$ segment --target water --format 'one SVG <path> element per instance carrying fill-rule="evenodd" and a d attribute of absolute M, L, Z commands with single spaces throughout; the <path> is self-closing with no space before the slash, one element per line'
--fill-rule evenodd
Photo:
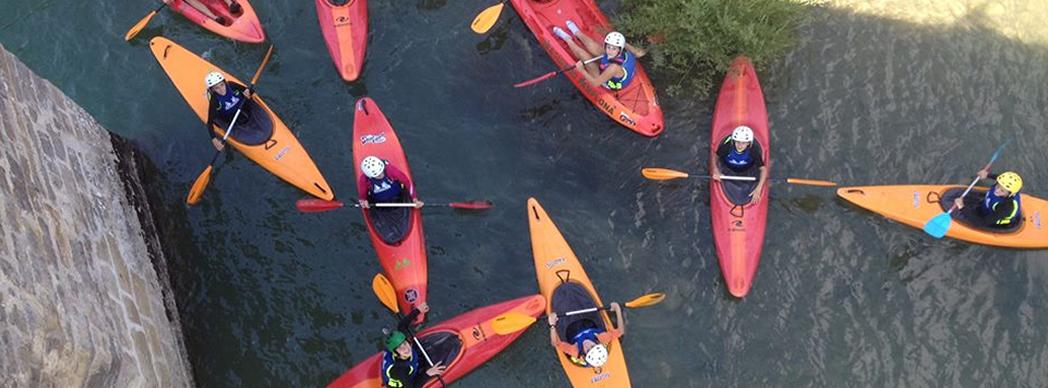
<path fill-rule="evenodd" d="M 635 386 L 1048 386 L 1045 296 L 1048 252 L 993 249 L 951 240 L 937 240 L 842 202 L 828 189 L 774 185 L 765 252 L 752 292 L 742 302 L 727 295 L 715 258 L 709 227 L 707 186 L 693 183 L 653 184 L 638 175 L 644 165 L 704 171 L 712 102 L 662 96 L 667 131 L 654 141 L 638 137 L 599 114 L 563 78 L 521 91 L 511 84 L 552 70 L 552 63 L 510 7 L 489 36 L 472 35 L 467 25 L 486 2 L 372 1 L 368 60 L 361 82 L 340 83 L 327 55 L 311 2 L 253 2 L 277 51 L 258 88 L 300 138 L 341 198 L 353 196 L 349 146 L 353 100 L 366 94 L 374 98 L 389 117 L 405 145 L 422 198 L 431 201 L 490 198 L 498 207 L 480 215 L 428 209 L 425 220 L 430 260 L 433 323 L 478 306 L 536 292 L 524 207 L 527 196 L 538 197 L 572 244 L 605 300 L 627 300 L 648 291 L 664 291 L 670 297 L 658 307 L 628 312 L 627 358 Z M 161 170 L 156 183 L 180 254 L 172 269 L 195 377 L 200 386 L 318 386 L 377 350 L 381 328 L 393 322 L 370 293 L 370 277 L 379 269 L 358 212 L 347 210 L 317 215 L 298 214 L 292 203 L 303 195 L 238 155 L 226 154 L 201 206 L 186 209 L 180 200 L 211 154 L 204 132 L 145 47 L 149 37 L 163 34 L 241 76 L 249 77 L 266 48 L 225 41 L 169 12 L 162 12 L 130 46 L 121 40 L 125 30 L 154 5 L 150 3 L 5 0 L 0 18 L 0 42 L 81 104 L 106 127 L 136 142 Z M 768 99 L 775 175 L 831 179 L 846 184 L 963 183 L 1006 138 L 1017 139 L 995 166 L 1022 171 L 1029 193 L 1048 194 L 1046 130 L 1048 35 L 1036 16 L 1048 13 L 1041 1 L 940 1 L 929 4 L 854 0 L 817 10 L 796 51 L 762 77 Z M 567 385 L 544 330 L 534 328 L 505 352 L 456 386 L 546 387 Z M 653 74 L 656 83 L 673 82 L 667 75 Z"/>

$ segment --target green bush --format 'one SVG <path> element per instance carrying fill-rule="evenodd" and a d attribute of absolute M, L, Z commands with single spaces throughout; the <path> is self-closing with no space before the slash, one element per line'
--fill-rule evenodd
<path fill-rule="evenodd" d="M 736 55 L 748 55 L 760 71 L 780 60 L 795 43 L 798 28 L 807 21 L 810 14 L 808 8 L 813 2 L 809 0 L 626 0 L 615 25 L 635 42 L 648 45 L 651 69 L 660 71 L 665 79 L 670 81 L 668 85 L 659 85 L 659 89 L 675 95 L 681 92 L 705 96 L 721 78 Z"/>

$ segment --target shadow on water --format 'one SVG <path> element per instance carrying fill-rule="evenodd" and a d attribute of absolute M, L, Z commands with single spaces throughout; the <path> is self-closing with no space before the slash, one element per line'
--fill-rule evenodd
<path fill-rule="evenodd" d="M 833 198 L 832 190 L 775 185 L 762 264 L 750 295 L 742 302 L 727 296 L 712 247 L 706 184 L 691 182 L 657 184 L 640 178 L 640 167 L 657 166 L 704 171 L 712 102 L 663 98 L 667 130 L 659 139 L 646 140 L 608 122 L 562 78 L 518 90 L 512 84 L 553 70 L 552 64 L 510 7 L 490 37 L 472 35 L 467 24 L 482 6 L 465 2 L 421 1 L 410 3 L 372 2 L 369 54 L 361 82 L 339 83 L 317 28 L 312 3 L 255 3 L 278 50 L 258 89 L 299 136 L 341 199 L 353 197 L 349 144 L 353 100 L 367 92 L 376 99 L 402 138 L 422 197 L 429 201 L 487 198 L 497 205 L 482 217 L 434 209 L 425 214 L 434 323 L 472 308 L 536 291 L 523 204 L 528 195 L 537 195 L 574 248 L 605 300 L 626 300 L 655 289 L 671 296 L 660 306 L 628 313 L 627 356 L 635 385 L 730 386 L 1046 386 L 1045 333 L 1046 253 L 992 249 L 949 240 L 939 241 Z M 164 13 L 129 47 L 119 37 L 146 9 L 140 4 L 81 3 L 68 7 L 18 0 L 0 19 L 0 42 L 96 115 L 105 126 L 136 142 L 161 170 L 157 184 L 172 231 L 181 229 L 179 261 L 172 271 L 195 377 L 200 386 L 318 386 L 379 349 L 380 328 L 393 322 L 371 294 L 369 279 L 379 269 L 358 212 L 350 208 L 323 214 L 298 214 L 292 204 L 301 195 L 238 155 L 228 155 L 201 205 L 187 210 L 180 201 L 210 155 L 202 130 L 146 49 L 147 38 L 162 33 L 240 75 L 250 75 L 265 47 L 232 43 L 210 35 L 176 15 Z M 774 175 L 832 179 L 845 184 L 962 182 L 1007 138 L 1017 139 L 996 166 L 1023 171 L 1029 192 L 1048 196 L 1045 118 L 1048 48 L 1021 43 L 980 26 L 978 11 L 960 25 L 927 26 L 819 7 L 798 48 L 768 74 L 763 74 L 771 122 Z M 512 347 L 456 386 L 563 386 L 567 383 L 540 329 L 533 329 Z M 68 28 L 39 30 L 38 25 L 62 19 Z"/>

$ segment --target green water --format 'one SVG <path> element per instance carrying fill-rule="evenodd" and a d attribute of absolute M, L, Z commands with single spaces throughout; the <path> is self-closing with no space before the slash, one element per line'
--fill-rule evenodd
<path fill-rule="evenodd" d="M 425 221 L 429 251 L 431 322 L 437 322 L 475 307 L 537 292 L 524 209 L 527 196 L 538 196 L 574 248 L 605 300 L 626 300 L 653 289 L 670 295 L 660 306 L 627 313 L 629 334 L 624 345 L 634 386 L 1048 386 L 1045 302 L 1048 252 L 993 249 L 951 240 L 938 240 L 842 202 L 828 189 L 773 185 L 765 253 L 752 290 L 744 301 L 726 293 L 713 250 L 705 183 L 652 184 L 639 176 L 640 167 L 657 166 L 704 171 L 712 102 L 662 96 L 667 131 L 649 141 L 618 126 L 596 111 L 564 78 L 517 90 L 511 84 L 552 70 L 552 63 L 510 6 L 489 36 L 474 36 L 467 24 L 488 3 L 459 1 L 372 1 L 368 59 L 360 82 L 341 83 L 329 60 L 311 2 L 258 1 L 253 2 L 277 51 L 258 88 L 305 145 L 340 198 L 354 193 L 349 143 L 354 99 L 368 94 L 380 104 L 404 143 L 421 197 L 429 202 L 486 197 L 497 207 L 481 215 L 428 209 Z M 292 203 L 303 195 L 238 155 L 226 154 L 201 206 L 185 209 L 181 198 L 212 153 L 201 127 L 145 46 L 150 36 L 165 35 L 245 79 L 254 69 L 265 47 L 227 42 L 166 10 L 130 45 L 121 40 L 126 29 L 155 5 L 141 2 L 76 2 L 6 0 L 0 13 L 0 43 L 80 103 L 107 128 L 134 141 L 161 170 L 154 186 L 163 201 L 167 228 L 179 245 L 172 271 L 195 378 L 200 386 L 321 386 L 378 349 L 381 328 L 392 323 L 370 292 L 370 278 L 379 268 L 359 214 L 351 210 L 315 215 L 298 214 Z M 1046 108 L 1048 104 L 1048 47 L 1000 35 L 991 28 L 920 24 L 835 9 L 814 9 L 815 20 L 801 31 L 801 45 L 762 79 L 768 101 L 775 174 L 828 179 L 846 184 L 963 183 L 1006 138 L 1016 140 L 995 166 L 1022 171 L 1029 194 L 1048 195 Z M 535 328 L 492 361 L 455 386 L 554 387 L 568 385 L 543 330 Z M 655 72 L 655 84 L 674 81 Z"/>

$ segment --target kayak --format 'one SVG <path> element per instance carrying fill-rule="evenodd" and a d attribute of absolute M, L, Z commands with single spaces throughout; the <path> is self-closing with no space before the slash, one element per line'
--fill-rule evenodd
<path fill-rule="evenodd" d="M 449 384 L 461 378 L 486 362 L 507 347 L 526 331 L 527 327 L 506 335 L 496 334 L 492 327 L 495 318 L 506 313 L 513 312 L 536 318 L 542 313 L 545 300 L 541 295 L 532 295 L 476 309 L 421 331 L 417 336 L 434 363 L 442 361 L 447 368 L 442 376 L 444 382 Z M 329 388 L 378 388 L 382 386 L 381 375 L 381 364 L 382 352 L 368 358 L 354 366 L 328 385 Z M 430 379 L 424 387 L 431 388 L 442 386 L 437 379 Z M 428 367 L 425 358 L 421 358 L 420 363 L 423 373 Z"/>
<path fill-rule="evenodd" d="M 257 108 L 252 110 L 266 113 L 262 115 L 250 115 L 252 123 L 257 123 L 265 128 L 243 128 L 235 127 L 227 142 L 244 155 L 274 175 L 312 195 L 325 200 L 333 199 L 334 195 L 328 184 L 309 155 L 291 131 L 265 103 L 257 93 L 248 106 Z M 248 85 L 172 41 L 162 37 L 156 37 L 150 40 L 150 47 L 155 57 L 189 106 L 203 122 L 207 120 L 208 98 L 204 78 L 209 72 L 216 71 L 222 73 L 227 80 Z M 218 137 L 224 136 L 226 127 L 213 126 L 213 130 Z"/>
<path fill-rule="evenodd" d="M 331 57 L 342 78 L 347 81 L 357 80 L 363 66 L 368 36 L 368 16 L 366 0 L 350 0 L 341 5 L 335 5 L 329 0 L 316 0 L 317 13 L 321 30 Z"/>
<path fill-rule="evenodd" d="M 395 288 L 399 307 L 402 312 L 411 311 L 412 307 L 426 301 L 428 280 L 427 267 L 427 256 L 424 239 L 421 209 L 410 207 L 376 208 L 362 210 L 372 244 L 385 274 Z M 372 99 L 365 97 L 356 102 L 353 130 L 352 149 L 354 164 L 354 181 L 363 174 L 359 166 L 366 156 L 374 156 L 386 161 L 401 171 L 410 179 L 414 181 L 399 139 L 384 114 Z M 416 322 L 421 323 L 425 317 L 421 313 Z M 401 202 L 410 202 L 412 198 L 405 196 Z"/>
<path fill-rule="evenodd" d="M 952 207 L 954 198 L 958 197 L 966 187 L 955 185 L 895 185 L 893 186 L 860 186 L 839 188 L 837 192 L 838 196 L 858 206 L 882 215 L 892 220 L 920 229 L 931 219 Z M 1048 211 L 1048 201 L 1029 195 L 1022 195 L 1022 218 L 1011 228 L 1003 230 L 991 230 L 973 227 L 972 212 L 976 207 L 986 188 L 974 188 L 965 199 L 966 207 L 951 213 L 952 222 L 945 236 L 965 241 L 986 245 L 1013 248 L 1030 248 L 1035 249 L 1048 248 L 1048 226 L 1044 225 L 1043 218 Z"/>
<path fill-rule="evenodd" d="M 536 273 L 540 291 L 546 302 L 545 313 L 556 312 L 560 313 L 594 307 L 603 306 L 601 299 L 576 256 L 556 226 L 535 198 L 529 198 L 528 203 L 528 216 Z M 631 386 L 625 359 L 620 340 L 616 339 L 607 345 L 609 354 L 607 363 L 598 369 L 576 365 L 563 352 L 555 351 L 566 374 L 574 387 L 603 387 L 626 388 Z M 563 341 L 568 342 L 567 338 L 575 337 L 566 333 L 569 325 L 579 320 L 588 320 L 596 326 L 607 329 L 613 327 L 609 314 L 603 310 L 596 312 L 563 317 L 557 323 L 559 335 Z"/>
<path fill-rule="evenodd" d="M 230 39 L 250 43 L 262 43 L 265 39 L 265 33 L 255 12 L 248 0 L 236 0 L 240 5 L 242 10 L 236 15 L 230 12 L 224 0 L 197 0 L 213 13 L 232 22 L 228 25 L 224 25 L 212 19 L 191 6 L 183 0 L 174 0 L 168 5 L 191 21 L 217 34 Z"/>
<path fill-rule="evenodd" d="M 718 182 L 710 179 L 711 224 L 720 267 L 729 292 L 737 298 L 744 297 L 750 289 L 759 264 L 765 233 L 768 208 L 768 184 L 764 185 L 759 203 L 751 204 L 749 194 L 756 185 L 756 181 L 736 181 L 722 180 Z M 740 125 L 749 126 L 753 130 L 756 142 L 760 144 L 765 165 L 770 167 L 770 138 L 764 97 L 754 69 L 749 59 L 745 57 L 738 57 L 732 62 L 721 88 L 716 102 L 711 131 L 710 146 L 711 160 L 717 159 L 715 154 L 719 145 Z M 750 174 L 737 174 L 721 165 L 721 174 L 759 176 L 757 169 L 751 169 Z"/>
<path fill-rule="evenodd" d="M 563 40 L 554 35 L 552 28 L 559 25 L 563 30 L 566 20 L 572 20 L 583 33 L 600 42 L 605 34 L 613 29 L 607 18 L 592 0 L 556 0 L 548 1 L 526 0 L 510 0 L 520 16 L 553 60 L 558 69 L 572 66 L 577 60 L 572 54 Z M 657 100 L 654 87 L 640 63 L 636 64 L 636 73 L 628 86 L 622 90 L 614 91 L 598 86 L 592 86 L 577 70 L 571 70 L 564 73 L 586 97 L 600 110 L 622 125 L 640 134 L 651 137 L 658 135 L 664 128 L 663 114 Z"/>

